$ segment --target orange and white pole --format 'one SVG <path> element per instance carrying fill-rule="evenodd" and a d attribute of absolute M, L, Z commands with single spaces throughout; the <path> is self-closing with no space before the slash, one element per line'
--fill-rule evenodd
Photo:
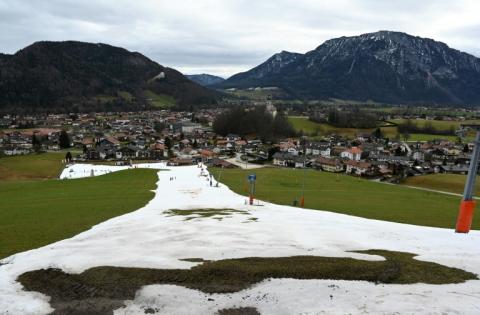
<path fill-rule="evenodd" d="M 458 216 L 456 226 L 456 233 L 469 233 L 473 219 L 474 211 L 476 203 L 473 198 L 475 189 L 475 184 L 478 168 L 479 159 L 480 155 L 480 131 L 477 131 L 473 150 L 466 182 L 464 190 L 463 198 L 461 202 Z"/>

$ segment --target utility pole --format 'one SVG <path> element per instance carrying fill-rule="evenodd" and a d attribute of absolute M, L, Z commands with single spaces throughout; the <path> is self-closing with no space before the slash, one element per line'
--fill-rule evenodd
<path fill-rule="evenodd" d="M 224 166 L 222 165 L 220 170 L 219 173 L 218 178 L 216 183 L 216 187 L 219 187 L 219 184 L 221 177 Z"/>
<path fill-rule="evenodd" d="M 304 196 L 305 194 L 305 188 L 306 170 L 306 141 L 305 139 L 301 140 L 303 141 L 303 178 L 302 189 L 302 193 L 300 201 L 300 205 L 303 209 L 305 200 Z"/>
<path fill-rule="evenodd" d="M 474 211 L 476 203 L 474 199 L 473 200 L 475 189 L 475 183 L 478 169 L 478 165 L 480 156 L 480 125 L 461 125 L 462 129 L 472 129 L 476 131 L 476 135 L 468 173 L 464 189 L 463 197 L 461 202 L 458 216 L 456 226 L 456 233 L 469 233 L 473 219 Z"/>

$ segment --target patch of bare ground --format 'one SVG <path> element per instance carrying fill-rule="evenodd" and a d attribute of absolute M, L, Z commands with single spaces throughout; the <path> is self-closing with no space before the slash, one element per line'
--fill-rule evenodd
<path fill-rule="evenodd" d="M 107 266 L 91 268 L 79 274 L 69 274 L 57 269 L 44 269 L 27 272 L 19 276 L 18 280 L 26 290 L 40 292 L 51 297 L 50 303 L 55 310 L 53 314 L 85 315 L 113 314 L 113 310 L 122 307 L 124 301 L 133 299 L 137 290 L 146 285 L 159 284 L 177 285 L 207 293 L 231 293 L 247 289 L 253 285 L 270 278 L 317 279 L 346 280 L 362 280 L 376 283 L 409 284 L 416 283 L 439 284 L 458 283 L 477 278 L 475 274 L 434 263 L 413 259 L 414 254 L 381 250 L 367 250 L 360 253 L 384 256 L 384 261 L 369 261 L 350 258 L 307 256 L 277 257 L 253 257 L 212 261 L 188 258 L 187 261 L 196 261 L 200 263 L 190 269 L 156 269 L 111 267 Z"/>

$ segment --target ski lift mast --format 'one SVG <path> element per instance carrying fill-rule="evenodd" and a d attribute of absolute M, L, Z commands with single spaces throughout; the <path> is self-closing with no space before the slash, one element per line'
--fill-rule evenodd
<path fill-rule="evenodd" d="M 474 195 L 475 183 L 477 174 L 480 155 L 480 124 L 461 124 L 459 134 L 462 139 L 468 130 L 474 130 L 476 133 L 473 150 L 470 162 L 469 169 L 464 189 L 463 197 L 461 202 L 456 225 L 456 233 L 467 233 L 470 231 L 476 203 L 474 199 Z"/>

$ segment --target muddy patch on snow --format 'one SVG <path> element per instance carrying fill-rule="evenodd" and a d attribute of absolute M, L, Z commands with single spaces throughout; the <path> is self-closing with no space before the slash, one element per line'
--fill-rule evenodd
<path fill-rule="evenodd" d="M 249 212 L 244 210 L 229 209 L 227 208 L 222 209 L 208 208 L 202 209 L 192 209 L 188 210 L 176 209 L 171 209 L 164 212 L 167 216 L 181 216 L 185 217 L 184 221 L 201 218 L 210 218 L 215 219 L 220 221 L 224 218 L 230 217 L 234 214 L 249 215 Z"/>
<path fill-rule="evenodd" d="M 256 308 L 250 307 L 242 307 L 240 308 L 231 308 L 219 310 L 217 314 L 220 315 L 260 315 L 260 314 Z"/>
<path fill-rule="evenodd" d="M 459 283 L 478 278 L 474 274 L 458 269 L 437 264 L 413 259 L 414 254 L 381 250 L 358 251 L 366 254 L 379 255 L 385 257 L 384 261 L 369 261 L 350 258 L 307 256 L 277 257 L 254 257 L 208 261 L 197 258 L 187 258 L 186 260 L 200 263 L 190 269 L 158 269 L 111 267 L 107 266 L 91 268 L 79 274 L 68 274 L 59 269 L 45 269 L 27 272 L 19 276 L 17 280 L 29 291 L 37 291 L 51 297 L 50 303 L 55 310 L 53 314 L 113 314 L 113 310 L 123 307 L 124 300 L 132 300 L 139 289 L 145 285 L 162 284 L 176 285 L 208 293 L 232 293 L 246 289 L 259 282 L 272 278 L 355 280 L 362 280 L 376 283 L 409 284 L 415 283 L 438 284 Z"/>

